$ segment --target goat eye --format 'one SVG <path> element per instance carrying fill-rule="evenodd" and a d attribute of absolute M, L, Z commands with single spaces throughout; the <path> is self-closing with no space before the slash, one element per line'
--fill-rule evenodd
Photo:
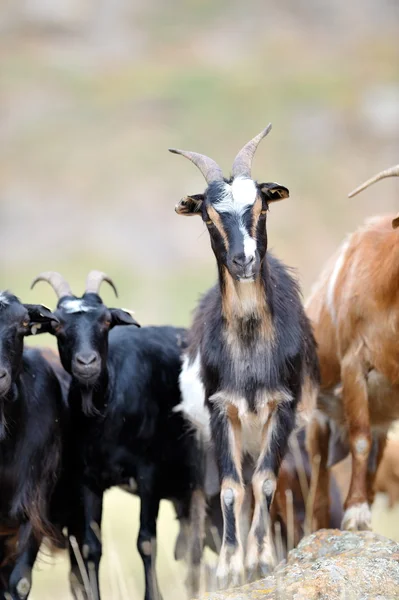
<path fill-rule="evenodd" d="M 61 324 L 57 322 L 53 321 L 52 321 L 51 325 L 54 332 L 57 333 L 59 332 L 61 328 Z"/>
<path fill-rule="evenodd" d="M 30 322 L 30 320 L 29 319 L 25 319 L 22 323 L 22 327 L 27 328 L 29 326 Z"/>

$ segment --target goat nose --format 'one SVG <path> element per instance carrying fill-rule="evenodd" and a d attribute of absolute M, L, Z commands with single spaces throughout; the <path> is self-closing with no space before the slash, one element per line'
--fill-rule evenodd
<path fill-rule="evenodd" d="M 6 377 L 7 375 L 7 370 L 3 368 L 2 370 L 0 367 L 0 379 L 2 379 Z"/>
<path fill-rule="evenodd" d="M 255 259 L 255 255 L 251 255 L 247 257 L 246 255 L 242 253 L 233 257 L 232 262 L 237 266 L 243 268 L 245 268 L 249 266 L 253 263 Z"/>
<path fill-rule="evenodd" d="M 76 357 L 76 361 L 81 365 L 85 366 L 89 366 L 96 362 L 97 358 L 97 354 L 95 352 L 91 352 L 91 353 L 82 354 L 78 354 Z"/>

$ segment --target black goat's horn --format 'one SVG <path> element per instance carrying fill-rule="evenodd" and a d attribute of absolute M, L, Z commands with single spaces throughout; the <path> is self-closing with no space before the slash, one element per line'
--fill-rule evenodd
<path fill-rule="evenodd" d="M 260 133 L 246 144 L 238 153 L 233 163 L 232 172 L 233 177 L 251 177 L 251 170 L 253 157 L 260 142 L 270 131 L 272 127 L 271 122 L 261 133 Z"/>
<path fill-rule="evenodd" d="M 73 293 L 68 282 L 64 279 L 62 275 L 57 272 L 53 271 L 47 271 L 39 274 L 33 281 L 31 285 L 31 290 L 39 281 L 45 281 L 49 283 L 52 287 L 57 295 L 58 299 L 67 296 L 73 296 Z"/>
<path fill-rule="evenodd" d="M 104 273 L 100 271 L 96 270 L 92 270 L 88 275 L 86 280 L 86 284 L 85 293 L 93 293 L 98 294 L 102 282 L 104 281 L 108 283 L 112 288 L 117 298 L 118 294 L 116 287 L 111 278 Z"/>
<path fill-rule="evenodd" d="M 183 156 L 190 160 L 200 170 L 209 186 L 209 184 L 215 181 L 223 181 L 223 174 L 221 169 L 217 163 L 212 159 L 204 155 L 195 152 L 179 150 L 180 149 L 169 148 L 169 151 L 175 154 L 178 154 Z"/>
<path fill-rule="evenodd" d="M 376 182 L 384 178 L 394 176 L 399 176 L 399 164 L 397 165 L 382 171 L 355 189 L 348 195 L 350 198 L 354 196 Z"/>

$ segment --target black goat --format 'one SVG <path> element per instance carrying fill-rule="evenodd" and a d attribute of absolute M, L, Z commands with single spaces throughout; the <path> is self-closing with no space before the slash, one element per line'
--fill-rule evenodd
<path fill-rule="evenodd" d="M 102 280 L 108 281 L 116 291 L 112 281 L 102 273 L 93 270 L 88 276 L 86 290 L 82 298 L 75 297 L 66 282 L 56 273 L 43 273 L 33 282 L 44 280 L 52 285 L 59 299 L 55 313 L 58 320 L 52 331 L 56 335 L 62 365 L 72 376 L 69 398 L 75 448 L 73 470 L 76 479 L 75 498 L 80 499 L 80 509 L 68 525 L 69 535 L 75 536 L 82 551 L 87 570 L 94 575 L 96 593 L 99 598 L 98 575 L 101 552 L 101 543 L 98 534 L 101 523 L 103 492 L 112 486 L 126 486 L 140 497 L 141 507 L 138 549 L 144 565 L 146 590 L 145 600 L 154 600 L 160 597 L 154 568 L 156 549 L 156 526 L 159 504 L 162 498 L 171 499 L 177 509 L 181 524 L 189 522 L 190 511 L 206 510 L 196 502 L 197 477 L 199 457 L 194 434 L 189 431 L 183 417 L 172 410 L 181 400 L 178 381 L 185 330 L 171 327 L 140 327 L 131 315 L 122 309 L 106 308 L 98 294 Z M 199 549 L 192 544 L 189 554 L 193 563 L 200 564 Z M 80 585 L 79 574 L 74 571 L 72 586 Z"/>
<path fill-rule="evenodd" d="M 186 197 L 176 206 L 176 213 L 183 215 L 200 215 L 207 226 L 218 267 L 219 281 L 200 301 L 189 336 L 189 347 L 184 360 L 181 381 L 183 400 L 181 410 L 196 427 L 205 441 L 213 440 L 221 481 L 221 502 L 224 520 L 224 532 L 217 573 L 220 586 L 225 586 L 230 576 L 234 584 L 241 580 L 244 572 L 244 557 L 238 524 L 244 495 L 242 461 L 244 454 L 252 457 L 254 465 L 252 484 L 255 506 L 246 552 L 246 568 L 251 576 L 259 567 L 263 573 L 274 562 L 268 517 L 281 461 L 285 454 L 289 437 L 295 425 L 297 406 L 303 395 L 315 397 L 318 385 L 318 366 L 315 344 L 310 325 L 302 307 L 298 285 L 285 266 L 267 251 L 266 215 L 270 203 L 289 197 L 288 189 L 276 183 L 256 183 L 251 177 L 251 163 L 259 142 L 270 130 L 270 126 L 242 148 L 234 161 L 231 180 L 224 179 L 220 167 L 211 158 L 192 152 L 170 150 L 186 157 L 200 169 L 208 184 L 205 193 Z"/>
<path fill-rule="evenodd" d="M 50 522 L 50 505 L 54 488 L 60 473 L 62 444 L 61 428 L 65 407 L 59 382 L 51 366 L 39 351 L 34 349 L 24 350 L 24 337 L 33 333 L 46 332 L 57 319 L 48 309 L 40 305 L 23 304 L 13 295 L 7 292 L 0 292 L 0 488 L 0 598 L 24 599 L 29 595 L 31 584 L 31 571 L 43 537 L 56 538 L 55 531 Z"/>

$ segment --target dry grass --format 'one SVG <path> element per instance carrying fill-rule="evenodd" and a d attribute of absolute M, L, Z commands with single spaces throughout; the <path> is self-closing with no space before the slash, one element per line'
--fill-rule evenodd
<path fill-rule="evenodd" d="M 139 518 L 139 502 L 137 498 L 116 489 L 106 493 L 103 526 L 104 553 L 101 568 L 100 583 L 104 600 L 124 600 L 144 597 L 144 579 L 141 561 L 136 548 Z M 185 572 L 184 564 L 175 562 L 173 557 L 174 543 L 179 529 L 170 504 L 164 500 L 161 505 L 158 527 L 158 544 L 157 567 L 158 579 L 164 600 L 186 600 L 184 584 Z M 55 594 L 58 600 L 66 600 L 71 598 L 68 581 L 68 561 L 65 553 L 60 553 L 54 558 L 44 555 L 35 568 L 33 588 L 31 600 L 54 600 Z M 374 531 L 399 542 L 399 504 L 392 510 L 388 509 L 386 497 L 382 494 L 378 494 L 373 507 L 372 519 Z"/>

